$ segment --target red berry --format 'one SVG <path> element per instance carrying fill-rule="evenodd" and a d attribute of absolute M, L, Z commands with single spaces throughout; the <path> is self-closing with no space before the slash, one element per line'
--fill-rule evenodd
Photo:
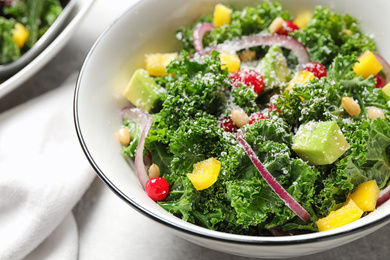
<path fill-rule="evenodd" d="M 275 110 L 279 113 L 281 114 L 282 113 L 276 106 L 272 104 L 273 105 L 270 105 L 268 109 L 269 109 L 270 112 Z"/>
<path fill-rule="evenodd" d="M 160 201 L 164 199 L 168 195 L 169 189 L 169 185 L 167 181 L 164 178 L 160 177 L 156 177 L 148 180 L 145 185 L 145 190 L 148 196 L 155 201 Z"/>
<path fill-rule="evenodd" d="M 269 118 L 262 113 L 260 112 L 255 112 L 254 114 L 253 112 L 249 118 L 250 119 L 249 124 L 252 124 L 260 120 L 264 119 L 268 119 Z"/>
<path fill-rule="evenodd" d="M 327 73 L 325 66 L 320 63 L 316 62 L 311 62 L 305 65 L 304 65 L 303 69 L 310 72 L 314 74 L 315 77 L 320 78 L 324 77 L 328 74 Z"/>
<path fill-rule="evenodd" d="M 236 131 L 236 127 L 233 121 L 230 117 L 224 117 L 226 118 L 222 118 L 218 119 L 217 124 L 220 127 L 225 131 L 230 132 L 234 132 Z"/>
<path fill-rule="evenodd" d="M 385 78 L 378 74 L 374 76 L 374 80 L 376 81 L 376 88 L 382 88 L 386 85 L 386 81 Z"/>
<path fill-rule="evenodd" d="M 247 86 L 252 86 L 254 91 L 258 94 L 263 90 L 264 86 L 264 82 L 263 78 L 260 73 L 252 69 L 243 69 L 245 70 L 240 70 L 232 74 L 230 77 L 232 84 L 235 87 L 239 87 L 239 83 L 243 84 Z"/>
<path fill-rule="evenodd" d="M 295 31 L 300 29 L 293 21 L 287 20 L 288 21 L 284 21 L 281 28 L 276 32 L 278 34 L 287 35 Z"/>

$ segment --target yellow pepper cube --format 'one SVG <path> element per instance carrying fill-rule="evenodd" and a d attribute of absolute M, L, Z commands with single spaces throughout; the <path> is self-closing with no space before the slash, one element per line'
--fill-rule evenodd
<path fill-rule="evenodd" d="M 294 21 L 295 24 L 301 29 L 302 29 L 306 28 L 308 23 L 312 20 L 313 15 L 310 11 L 306 11 L 304 12 L 299 14 Z"/>
<path fill-rule="evenodd" d="M 381 64 L 372 52 L 368 51 L 364 52 L 358 59 L 360 61 L 356 63 L 353 67 L 353 69 L 357 76 L 361 76 L 361 75 L 365 78 L 369 77 L 371 75 L 375 75 L 379 73 L 382 69 L 383 67 Z"/>
<path fill-rule="evenodd" d="M 178 54 L 176 53 L 168 53 L 160 54 L 162 53 L 158 53 L 154 54 L 150 54 L 146 55 L 145 65 L 148 72 L 150 76 L 162 76 L 166 74 L 166 68 L 169 64 L 171 62 L 175 59 L 177 58 Z"/>
<path fill-rule="evenodd" d="M 376 204 L 379 194 L 380 191 L 378 186 L 377 185 L 376 180 L 372 180 L 363 183 L 359 185 L 355 191 L 351 194 L 349 198 L 353 200 L 359 208 L 360 208 L 364 211 L 372 211 L 376 208 Z"/>
<path fill-rule="evenodd" d="M 220 171 L 221 165 L 219 161 L 214 158 L 209 158 L 209 159 L 196 163 L 193 166 L 193 172 L 187 174 L 188 178 L 190 179 L 196 190 L 202 190 L 208 188 L 214 184 L 217 180 Z"/>
<path fill-rule="evenodd" d="M 13 40 L 17 45 L 20 50 L 23 46 L 24 46 L 27 41 L 29 37 L 29 32 L 24 25 L 20 23 L 16 23 L 14 28 L 13 31 Z"/>
<path fill-rule="evenodd" d="M 215 27 L 220 27 L 224 25 L 227 25 L 231 23 L 231 16 L 232 10 L 225 6 L 221 4 L 217 4 L 215 7 L 213 17 L 213 23 Z"/>
<path fill-rule="evenodd" d="M 298 73 L 289 83 L 287 90 L 291 91 L 296 84 L 300 84 L 304 85 L 306 84 L 315 77 L 314 74 L 308 71 L 302 71 Z"/>
<path fill-rule="evenodd" d="M 227 53 L 221 53 L 220 55 L 221 65 L 222 63 L 221 68 L 223 69 L 227 68 L 228 70 L 228 72 L 233 73 L 239 70 L 241 63 L 239 56 L 237 54 Z"/>
<path fill-rule="evenodd" d="M 318 220 L 316 223 L 320 232 L 329 230 L 337 228 L 345 225 L 357 220 L 363 215 L 364 211 L 357 206 L 355 202 L 351 199 L 349 199 L 346 205 L 335 211 L 330 212 L 328 216 Z"/>

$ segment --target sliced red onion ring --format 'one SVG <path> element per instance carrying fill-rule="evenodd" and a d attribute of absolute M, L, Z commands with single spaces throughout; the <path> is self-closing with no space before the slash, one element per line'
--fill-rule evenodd
<path fill-rule="evenodd" d="M 239 130 L 236 135 L 237 140 L 243 147 L 245 151 L 251 160 L 262 176 L 272 189 L 285 203 L 288 207 L 304 221 L 307 222 L 311 217 L 309 213 L 285 190 L 269 172 L 264 166 L 258 158 L 249 144 L 245 140 L 243 136 L 244 134 L 242 130 Z"/>
<path fill-rule="evenodd" d="M 235 52 L 243 49 L 247 49 L 252 47 L 263 46 L 271 46 L 277 44 L 281 45 L 280 46 L 290 50 L 295 54 L 298 60 L 298 70 L 302 69 L 304 65 L 310 62 L 310 57 L 307 51 L 305 46 L 298 41 L 293 38 L 289 36 L 283 35 L 252 35 L 250 36 L 245 36 L 239 39 L 225 42 L 221 44 L 215 46 L 211 46 L 204 49 L 204 53 L 207 54 L 211 53 L 212 50 L 216 50 L 221 52 L 226 51 L 231 52 Z"/>
<path fill-rule="evenodd" d="M 201 23 L 196 26 L 193 31 L 193 44 L 196 51 L 200 56 L 204 55 L 203 44 L 203 38 L 205 33 L 208 32 L 213 31 L 215 28 L 213 24 L 209 23 Z"/>
<path fill-rule="evenodd" d="M 382 67 L 382 72 L 383 72 L 385 76 L 386 82 L 389 82 L 390 80 L 390 66 L 389 64 L 381 55 L 374 53 L 375 56 L 381 64 L 383 68 Z"/>
<path fill-rule="evenodd" d="M 141 184 L 145 188 L 146 182 L 150 179 L 145 169 L 143 154 L 145 142 L 145 138 L 147 137 L 153 121 L 150 114 L 139 108 L 130 107 L 126 107 L 121 110 L 122 119 L 131 119 L 137 124 L 141 131 L 141 133 L 137 147 L 135 155 L 135 167 L 137 175 Z"/>
<path fill-rule="evenodd" d="M 390 185 L 387 187 L 379 193 L 379 194 L 376 206 L 377 207 L 381 206 L 381 205 L 390 199 Z"/>

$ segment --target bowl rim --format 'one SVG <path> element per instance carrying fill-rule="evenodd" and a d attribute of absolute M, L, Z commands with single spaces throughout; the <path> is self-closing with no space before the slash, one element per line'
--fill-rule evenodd
<path fill-rule="evenodd" d="M 222 242 L 243 244 L 250 246 L 289 246 L 307 244 L 312 244 L 331 240 L 346 236 L 360 233 L 390 221 L 390 213 L 379 218 L 359 226 L 337 232 L 334 229 L 330 231 L 320 232 L 290 236 L 255 236 L 234 234 L 211 230 L 191 223 L 195 228 L 191 228 L 163 218 L 151 212 L 121 191 L 105 174 L 100 168 L 98 164 L 94 159 L 89 150 L 84 138 L 80 123 L 79 112 L 79 94 L 81 87 L 84 74 L 91 58 L 108 32 L 126 15 L 138 6 L 145 2 L 141 0 L 137 1 L 110 23 L 101 33 L 93 44 L 84 60 L 76 81 L 73 99 L 73 114 L 74 124 L 78 139 L 82 149 L 89 162 L 99 177 L 108 187 L 112 192 L 139 212 L 157 222 L 167 227 L 186 234 L 198 236 L 206 239 L 215 240 Z M 181 222 L 188 223 L 177 217 L 179 223 Z"/>

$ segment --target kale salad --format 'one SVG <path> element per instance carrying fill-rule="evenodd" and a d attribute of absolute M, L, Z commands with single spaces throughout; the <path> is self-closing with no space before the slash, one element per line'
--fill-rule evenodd
<path fill-rule="evenodd" d="M 299 14 L 295 17 L 278 2 L 265 1 L 256 6 L 241 9 L 218 4 L 210 15 L 200 18 L 190 27 L 177 28 L 176 37 L 183 47 L 179 53 L 153 53 L 145 55 L 145 67 L 135 71 L 124 93 L 132 105 L 122 109 L 123 124 L 116 134 L 122 146 L 122 154 L 127 158 L 134 158 L 136 173 L 148 196 L 166 210 L 184 220 L 209 229 L 231 233 L 257 236 L 286 235 L 324 231 L 342 226 L 367 215 L 389 199 L 390 155 L 390 83 L 390 66 L 377 51 L 374 39 L 361 31 L 359 21 L 351 15 L 337 13 L 325 7 L 318 6 L 313 10 Z"/>
<path fill-rule="evenodd" d="M 25 52 L 32 48 L 35 44 L 54 22 L 63 10 L 60 0 L 0 0 L 0 65 L 7 64 L 19 59 Z"/>

